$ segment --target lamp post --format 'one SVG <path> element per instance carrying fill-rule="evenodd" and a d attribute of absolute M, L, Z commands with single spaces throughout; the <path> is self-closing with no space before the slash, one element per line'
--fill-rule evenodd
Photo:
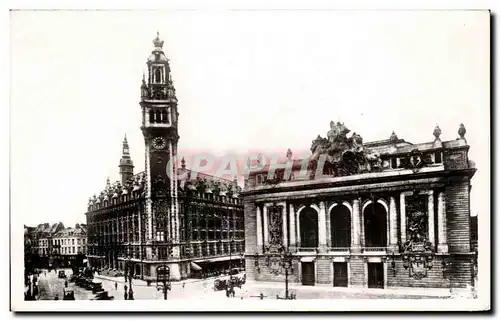
<path fill-rule="evenodd" d="M 229 247 L 229 259 L 230 257 L 229 264 L 229 268 L 230 280 L 232 275 L 232 273 L 231 275 L 232 265 L 232 251 L 233 245 L 235 241 L 234 238 L 231 238 L 229 244 L 230 244 Z"/>
<path fill-rule="evenodd" d="M 229 244 L 229 259 L 230 257 L 229 264 L 229 279 L 228 290 L 232 293 L 234 288 L 233 284 L 232 267 L 232 251 L 233 245 L 235 241 L 234 238 L 231 238 Z"/>
<path fill-rule="evenodd" d="M 244 266 L 244 253 L 242 252 L 240 252 L 240 267 L 243 268 Z"/>
<path fill-rule="evenodd" d="M 157 267 L 157 284 L 159 283 L 163 283 L 162 289 L 163 287 L 164 300 L 167 300 L 168 296 L 168 291 L 171 290 L 170 275 L 170 268 L 165 264 L 164 264 Z"/>
<path fill-rule="evenodd" d="M 285 270 L 285 299 L 293 299 L 289 296 L 288 291 L 288 272 L 292 267 L 292 263 L 293 257 L 291 253 L 287 249 L 283 256 L 283 266 Z"/>
<path fill-rule="evenodd" d="M 128 264 L 128 271 L 129 289 L 128 300 L 134 300 L 132 285 L 133 271 L 133 263 L 130 256 L 129 258 L 128 256 L 127 266 Z"/>

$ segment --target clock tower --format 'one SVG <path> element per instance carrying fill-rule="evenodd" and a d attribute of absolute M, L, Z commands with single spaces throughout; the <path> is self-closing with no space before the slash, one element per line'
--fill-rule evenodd
<path fill-rule="evenodd" d="M 163 48 L 164 41 L 160 40 L 159 35 L 153 40 L 154 48 L 147 60 L 147 77 L 143 76 L 141 91 L 142 124 L 141 128 L 145 141 L 145 170 L 147 186 L 146 193 L 146 220 L 145 224 L 146 258 L 150 261 L 171 261 L 179 258 L 179 250 L 177 245 L 179 241 L 179 222 L 177 188 L 177 169 L 175 164 L 174 157 L 177 153 L 178 133 L 178 119 L 177 100 L 171 76 L 169 61 L 166 57 Z M 151 264 L 151 275 L 156 275 L 155 266 Z M 175 270 L 170 272 L 175 275 Z"/>

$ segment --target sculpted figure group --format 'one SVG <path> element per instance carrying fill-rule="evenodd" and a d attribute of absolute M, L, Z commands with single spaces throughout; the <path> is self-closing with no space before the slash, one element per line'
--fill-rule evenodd
<path fill-rule="evenodd" d="M 325 174 L 333 174 L 337 176 L 343 176 L 367 172 L 372 172 L 381 170 L 382 164 L 379 154 L 364 148 L 363 144 L 363 140 L 361 136 L 355 132 L 349 137 L 346 136 L 351 132 L 343 123 L 330 121 L 330 129 L 327 134 L 327 138 L 323 138 L 319 135 L 312 143 L 311 148 L 312 155 L 311 160 L 316 162 L 323 156 L 325 159 Z"/>

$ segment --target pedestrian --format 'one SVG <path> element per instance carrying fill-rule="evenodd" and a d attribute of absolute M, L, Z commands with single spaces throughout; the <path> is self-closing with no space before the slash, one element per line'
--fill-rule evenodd
<path fill-rule="evenodd" d="M 117 290 L 117 286 L 118 288 L 117 282 L 115 282 L 115 290 Z"/>
<path fill-rule="evenodd" d="M 185 287 L 185 282 L 183 282 L 182 285 L 182 289 L 186 288 Z"/>

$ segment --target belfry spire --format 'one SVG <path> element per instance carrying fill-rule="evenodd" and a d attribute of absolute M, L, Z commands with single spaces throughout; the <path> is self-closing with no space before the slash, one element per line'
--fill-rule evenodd
<path fill-rule="evenodd" d="M 133 171 L 134 167 L 133 162 L 130 156 L 129 146 L 126 135 L 125 133 L 124 139 L 122 145 L 122 156 L 120 160 L 119 169 L 120 167 L 121 185 L 125 185 L 128 180 L 133 177 Z"/>

